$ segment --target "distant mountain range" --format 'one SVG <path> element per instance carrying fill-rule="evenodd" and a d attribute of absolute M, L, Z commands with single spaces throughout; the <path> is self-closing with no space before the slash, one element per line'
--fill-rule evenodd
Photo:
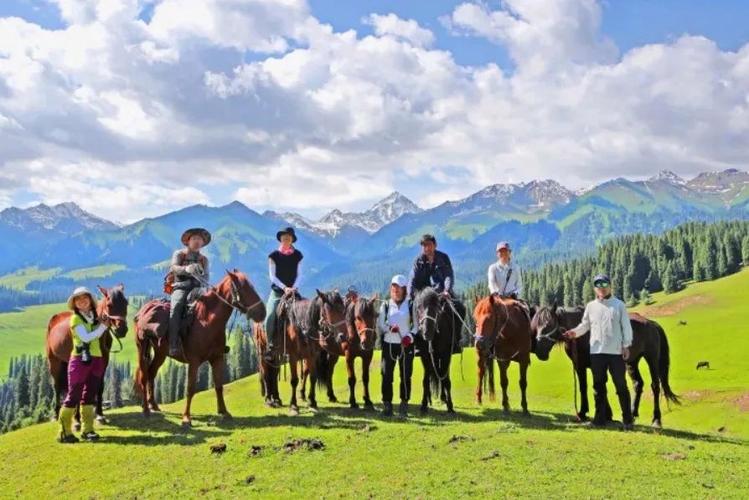
<path fill-rule="evenodd" d="M 19 289 L 68 291 L 73 284 L 124 281 L 132 292 L 158 294 L 166 264 L 185 228 L 196 225 L 208 227 L 215 239 L 207 249 L 215 272 L 232 266 L 247 270 L 263 291 L 267 288 L 267 255 L 276 245 L 275 234 L 280 226 L 293 225 L 300 234 L 299 248 L 306 254 L 307 288 L 357 285 L 366 290 L 382 290 L 393 272 L 406 272 L 418 251 L 418 239 L 425 231 L 437 234 L 440 248 L 452 254 L 460 284 L 479 279 L 494 257 L 493 246 L 499 239 L 512 241 L 517 259 L 529 268 L 542 262 L 592 251 L 595 244 L 622 233 L 663 231 L 688 220 L 749 219 L 749 173 L 734 169 L 703 173 L 688 181 L 666 170 L 642 182 L 617 178 L 576 193 L 553 180 L 491 185 L 468 197 L 424 210 L 397 191 L 362 213 L 345 213 L 335 209 L 316 222 L 294 213 L 256 212 L 237 201 L 222 207 L 193 206 L 122 227 L 86 212 L 73 203 L 4 209 L 0 214 L 0 287 L 12 286 Z"/>

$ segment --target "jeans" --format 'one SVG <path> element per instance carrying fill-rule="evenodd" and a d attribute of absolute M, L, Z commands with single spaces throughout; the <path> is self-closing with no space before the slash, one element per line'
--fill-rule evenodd
<path fill-rule="evenodd" d="M 282 293 L 275 290 L 271 290 L 266 305 L 266 313 L 267 313 L 264 326 L 265 328 L 267 340 L 268 350 L 269 351 L 274 347 L 278 320 L 277 315 L 277 310 L 279 303 L 283 297 Z"/>

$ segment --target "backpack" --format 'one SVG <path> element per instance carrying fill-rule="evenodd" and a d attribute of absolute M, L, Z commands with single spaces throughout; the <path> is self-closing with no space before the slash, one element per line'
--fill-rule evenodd
<path fill-rule="evenodd" d="M 170 270 L 166 274 L 163 279 L 163 290 L 165 294 L 170 295 L 173 293 L 176 277 L 174 272 Z M 186 256 L 185 252 L 181 252 L 178 265 L 184 265 L 184 260 Z M 205 256 L 200 255 L 200 264 L 205 268 Z"/>

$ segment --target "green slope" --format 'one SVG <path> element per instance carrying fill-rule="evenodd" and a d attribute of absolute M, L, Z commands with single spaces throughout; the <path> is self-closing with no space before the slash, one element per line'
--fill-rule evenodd
<path fill-rule="evenodd" d="M 655 296 L 656 304 L 645 311 L 657 315 L 667 332 L 672 349 L 672 388 L 685 397 L 685 405 L 664 411 L 665 430 L 657 433 L 648 427 L 652 405 L 647 390 L 637 432 L 626 434 L 615 430 L 595 431 L 571 423 L 572 383 L 569 361 L 556 349 L 548 363 L 534 360 L 529 373 L 529 402 L 533 417 L 501 414 L 497 401 L 474 404 L 475 374 L 473 353 L 467 350 L 461 367 L 457 356 L 453 365 L 454 396 L 459 417 L 447 418 L 439 404 L 433 416 L 390 420 L 340 404 L 321 403 L 322 411 L 315 415 L 305 409 L 299 417 L 288 417 L 286 409 L 270 410 L 262 406 L 256 376 L 227 386 L 227 402 L 235 417 L 230 423 L 213 418 L 215 404 L 212 392 L 198 394 L 194 407 L 195 427 L 185 432 L 178 426 L 182 403 L 165 406 L 165 413 L 145 421 L 134 406 L 111 412 L 111 424 L 100 428 L 104 439 L 96 445 L 83 444 L 64 448 L 54 442 L 55 424 L 43 424 L 0 436 L 0 491 L 9 496 L 70 495 L 77 497 L 145 497 L 176 496 L 222 498 L 251 494 L 270 496 L 304 496 L 453 497 L 461 495 L 614 497 L 653 496 L 746 498 L 749 491 L 744 475 L 749 465 L 749 363 L 746 359 L 749 330 L 742 318 L 749 289 L 749 269 L 714 282 L 694 284 L 679 294 Z M 289 438 L 320 437 L 327 447 L 322 451 L 285 452 L 280 448 Z M 517 367 L 511 368 L 510 393 L 512 407 L 518 409 Z M 337 367 L 336 388 L 339 399 L 346 400 L 345 369 Z M 229 449 L 223 456 L 211 456 L 209 444 L 226 443 Z M 372 383 L 373 400 L 380 402 L 379 375 L 374 373 Z M 415 400 L 421 397 L 419 361 L 414 384 Z M 713 369 L 695 371 L 696 360 L 709 360 Z M 257 458 L 247 455 L 252 444 L 264 447 Z M 282 381 L 282 398 L 288 402 L 289 385 Z M 251 474 L 255 479 L 249 486 L 245 481 Z"/>

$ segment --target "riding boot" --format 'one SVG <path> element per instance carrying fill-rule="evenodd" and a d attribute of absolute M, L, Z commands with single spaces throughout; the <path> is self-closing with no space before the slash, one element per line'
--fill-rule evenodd
<path fill-rule="evenodd" d="M 93 441 L 98 440 L 99 436 L 94 429 L 94 419 L 95 409 L 94 405 L 81 405 L 81 413 L 83 424 L 82 432 L 81 434 L 83 439 L 89 441 Z"/>
<path fill-rule="evenodd" d="M 60 410 L 58 420 L 60 424 L 60 433 L 58 439 L 59 442 L 64 443 L 74 443 L 79 441 L 78 438 L 73 435 L 72 428 L 72 422 L 75 412 L 75 408 L 70 408 L 63 406 Z"/>
<path fill-rule="evenodd" d="M 170 326 L 169 337 L 169 355 L 172 357 L 177 357 L 181 355 L 182 351 L 182 344 L 180 335 L 178 330 L 180 326 L 176 326 L 177 331 L 172 331 L 172 328 Z"/>

